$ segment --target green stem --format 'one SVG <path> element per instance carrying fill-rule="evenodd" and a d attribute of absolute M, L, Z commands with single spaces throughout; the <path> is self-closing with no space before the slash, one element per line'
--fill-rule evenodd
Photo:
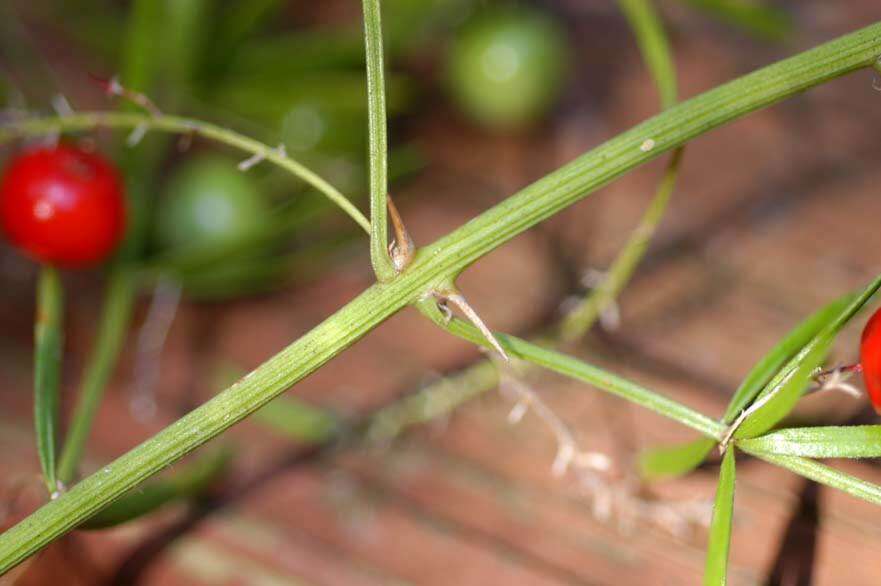
<path fill-rule="evenodd" d="M 600 284 L 565 316 L 559 328 L 559 336 L 564 343 L 572 343 L 587 333 L 596 321 L 611 305 L 624 289 L 644 255 L 666 210 L 675 186 L 683 154 L 683 147 L 674 151 L 663 177 L 650 204 Z M 662 110 L 671 107 L 677 102 L 678 87 L 675 70 L 665 30 L 650 0 L 619 0 L 619 6 L 626 17 L 636 39 L 643 59 L 652 76 L 659 93 Z"/>
<path fill-rule="evenodd" d="M 611 140 L 528 187 L 420 251 L 409 268 L 390 283 L 374 285 L 308 333 L 234 385 L 102 469 L 0 535 L 0 573 L 5 572 L 130 489 L 230 427 L 328 361 L 407 304 L 418 301 L 435 288 L 445 285 L 468 265 L 535 224 L 580 199 L 629 170 L 720 125 L 856 69 L 871 66 L 881 52 L 881 22 L 758 71 L 682 103 Z M 693 419 L 693 426 L 715 435 L 717 423 L 688 415 L 683 406 L 683 418 Z M 656 141 L 649 151 L 640 148 L 648 137 Z M 655 401 L 646 395 L 644 403 Z"/>
<path fill-rule="evenodd" d="M 368 99 L 369 157 L 371 227 L 370 232 L 371 261 L 378 280 L 385 283 L 396 275 L 388 253 L 387 200 L 387 128 L 382 33 L 380 4 L 379 0 L 363 0 L 364 26 Z"/>
<path fill-rule="evenodd" d="M 678 90 L 675 69 L 671 55 L 668 38 L 651 0 L 618 0 L 619 6 L 633 31 L 643 59 L 654 79 L 655 84 L 659 91 L 661 106 L 665 109 L 674 105 L 677 101 Z"/>
<path fill-rule="evenodd" d="M 495 336 L 510 356 L 544 368 L 565 376 L 588 384 L 678 422 L 718 441 L 723 437 L 726 429 L 724 425 L 696 411 L 634 383 L 575 358 L 510 335 L 496 333 Z M 491 350 L 492 346 L 476 328 L 459 319 L 453 319 L 445 324 L 438 311 L 425 310 L 427 306 L 423 305 L 423 312 L 452 334 Z"/>
<path fill-rule="evenodd" d="M 413 283 L 411 278 L 408 287 L 372 287 L 294 343 L 235 384 L 105 467 L 81 481 L 60 497 L 46 504 L 14 527 L 0 535 L 0 575 L 55 538 L 72 529 L 148 478 L 184 456 L 256 410 L 335 356 L 414 298 Z"/>
<path fill-rule="evenodd" d="M 560 336 L 563 341 L 570 343 L 582 337 L 620 294 L 632 277 L 639 263 L 644 256 L 650 242 L 665 212 L 676 183 L 684 148 L 678 148 L 674 153 L 652 200 L 621 252 L 615 259 L 599 285 L 570 312 L 565 317 L 560 327 Z"/>
<path fill-rule="evenodd" d="M 116 526 L 142 517 L 170 503 L 193 499 L 204 493 L 227 469 L 233 453 L 222 448 L 213 452 L 209 452 L 198 460 L 166 477 L 152 480 L 125 495 L 86 521 L 79 529 L 99 530 Z"/>
<path fill-rule="evenodd" d="M 89 130 L 100 127 L 117 128 L 129 128 L 144 127 L 150 130 L 169 133 L 192 134 L 224 144 L 250 154 L 262 156 L 268 161 L 284 169 L 313 187 L 337 205 L 369 234 L 370 222 L 346 197 L 324 179 L 297 161 L 282 152 L 256 140 L 217 125 L 193 119 L 169 115 L 153 116 L 137 113 L 115 112 L 80 112 L 69 116 L 57 117 L 32 118 L 15 121 L 0 127 L 0 145 L 17 137 Z"/>
<path fill-rule="evenodd" d="M 57 270 L 53 267 L 47 265 L 42 267 L 38 283 L 35 328 L 34 412 L 37 449 L 44 478 L 49 494 L 55 496 L 59 489 L 56 473 L 56 459 L 58 424 L 60 375 L 63 339 L 62 325 L 63 313 L 63 290 L 61 280 Z"/>
<path fill-rule="evenodd" d="M 425 267 L 441 279 L 448 279 L 513 237 L 579 200 L 633 168 L 725 123 L 852 71 L 872 65 L 881 51 L 881 22 L 870 26 L 725 84 L 677 105 L 608 141 L 534 183 L 485 212 L 462 227 L 424 248 L 408 271 L 416 272 L 419 259 L 432 258 L 431 267 Z"/>
<path fill-rule="evenodd" d="M 107 287 L 102 315 L 99 322 L 97 338 L 82 380 L 79 396 L 65 440 L 58 469 L 59 480 L 66 484 L 74 479 L 98 408 L 101 402 L 106 385 L 113 371 L 117 357 L 124 340 L 133 306 L 135 286 L 131 272 L 121 267 L 114 270 Z"/>

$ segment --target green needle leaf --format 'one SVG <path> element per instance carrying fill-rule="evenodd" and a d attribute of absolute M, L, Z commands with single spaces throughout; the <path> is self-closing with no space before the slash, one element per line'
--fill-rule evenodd
<path fill-rule="evenodd" d="M 726 452 L 722 462 L 718 486 L 714 505 L 712 521 L 710 529 L 705 571 L 703 583 L 706 586 L 725 585 L 726 581 L 732 522 L 735 486 L 735 463 L 734 448 L 729 448 Z"/>
<path fill-rule="evenodd" d="M 744 408 L 750 405 L 778 371 L 825 327 L 835 319 L 855 298 L 855 294 L 848 294 L 828 304 L 793 328 L 774 348 L 758 361 L 735 392 L 723 416 L 723 423 L 731 424 Z M 641 474 L 648 480 L 677 477 L 688 473 L 698 466 L 710 452 L 714 445 L 711 439 L 699 439 L 688 443 L 661 447 L 647 450 L 641 454 L 639 464 Z"/>
<path fill-rule="evenodd" d="M 755 410 L 749 414 L 734 434 L 735 438 L 755 437 L 770 429 L 793 409 L 808 385 L 813 373 L 824 362 L 833 339 L 828 336 L 820 336 L 813 341 L 774 378 L 753 406 Z"/>
<path fill-rule="evenodd" d="M 872 483 L 853 476 L 826 465 L 813 460 L 796 456 L 787 456 L 743 450 L 768 462 L 788 469 L 804 477 L 825 485 L 842 491 L 876 505 L 881 505 L 881 486 Z"/>
<path fill-rule="evenodd" d="M 792 410 L 806 387 L 815 369 L 822 363 L 829 348 L 840 329 L 846 325 L 875 293 L 881 285 L 881 277 L 878 277 L 846 306 L 778 373 L 759 395 L 757 402 L 763 400 L 763 404 L 747 417 L 733 436 L 738 439 L 758 436 L 770 429 Z"/>
<path fill-rule="evenodd" d="M 790 360 L 826 326 L 832 322 L 855 298 L 855 294 L 848 294 L 837 299 L 810 316 L 795 327 L 769 352 L 755 365 L 735 392 L 722 418 L 726 424 L 732 423 L 744 408 L 748 407 L 786 363 Z"/>
<path fill-rule="evenodd" d="M 641 476 L 647 480 L 654 480 L 677 477 L 685 474 L 695 469 L 708 455 L 716 444 L 715 440 L 707 438 L 701 438 L 687 443 L 654 448 L 643 451 L 639 456 L 638 465 Z"/>
<path fill-rule="evenodd" d="M 188 467 L 166 478 L 150 481 L 126 494 L 93 516 L 78 528 L 83 529 L 103 529 L 116 526 L 144 516 L 170 503 L 194 498 L 203 493 L 226 470 L 232 454 L 229 450 L 221 449 L 202 458 Z M 109 473 L 110 468 L 105 468 L 104 472 Z"/>
<path fill-rule="evenodd" d="M 867 425 L 863 426 L 831 427 L 816 427 L 779 430 L 760 437 L 739 440 L 737 445 L 753 453 L 818 458 L 868 458 L 881 457 L 881 425 Z"/>
<path fill-rule="evenodd" d="M 56 494 L 59 488 L 56 476 L 56 457 L 58 429 L 59 394 L 62 341 L 63 288 L 57 270 L 48 266 L 44 266 L 40 275 L 37 294 L 37 311 L 35 327 L 35 343 L 34 406 L 37 449 L 45 481 L 50 495 Z"/>

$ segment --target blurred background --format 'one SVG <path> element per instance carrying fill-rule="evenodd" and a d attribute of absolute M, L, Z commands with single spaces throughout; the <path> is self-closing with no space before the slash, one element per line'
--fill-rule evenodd
<path fill-rule="evenodd" d="M 286 433 L 283 410 L 246 420 L 214 442 L 234 447 L 230 468 L 198 502 L 177 505 L 115 530 L 76 533 L 51 546 L 20 575 L 20 584 L 696 584 L 704 564 L 705 528 L 638 515 L 634 525 L 606 515 L 595 488 L 550 474 L 556 440 L 532 415 L 513 426 L 507 420 L 512 401 L 490 391 L 453 413 L 379 442 L 322 450 Z M 658 234 L 619 304 L 620 323 L 597 326 L 575 351 L 584 358 L 715 416 L 754 362 L 803 316 L 880 273 L 881 81 L 865 70 L 698 138 L 685 154 L 680 180 Z M 137 273 L 137 289 L 123 348 L 91 435 L 83 471 L 92 472 L 192 409 L 290 343 L 372 283 L 366 237 L 355 224 L 304 183 L 265 161 L 240 172 L 245 155 L 198 138 L 100 129 L 68 137 L 115 159 L 126 176 L 131 224 L 126 244 L 110 267 L 68 273 L 62 404 L 69 413 L 96 334 L 108 274 L 122 266 Z M 657 93 L 617 3 L 593 1 L 384 0 L 392 193 L 417 245 L 428 244 L 529 183 L 659 110 Z M 366 96 L 359 1 L 203 0 L 8 0 L 0 5 L 0 105 L 2 118 L 135 107 L 107 97 L 99 80 L 117 76 L 126 87 L 144 92 L 163 112 L 215 122 L 286 150 L 366 209 Z M 664 170 L 662 159 L 637 170 L 486 257 L 461 276 L 461 289 L 491 328 L 527 335 L 552 325 L 589 287 L 583 276 L 608 267 L 644 211 Z M 730 581 L 735 584 L 878 584 L 881 510 L 746 458 L 739 477 Z M 683 99 L 779 59 L 881 19 L 879 2 L 661 0 L 656 3 L 670 32 Z M 287 394 L 354 421 L 476 362 L 481 354 L 407 309 Z M 0 245 L 0 529 L 27 515 L 43 499 L 32 429 L 32 338 L 36 265 Z M 692 437 L 677 425 L 547 374 L 531 382 L 587 448 L 611 454 L 623 476 L 640 447 Z M 645 488 L 646 503 L 711 500 L 719 463 L 712 459 L 690 477 Z M 802 422 L 873 422 L 866 402 L 832 396 L 808 398 L 795 416 Z M 855 360 L 858 326 L 840 337 L 834 361 Z M 866 460 L 842 466 L 878 483 L 881 470 Z M 0 149 L 4 161 L 25 143 Z"/>

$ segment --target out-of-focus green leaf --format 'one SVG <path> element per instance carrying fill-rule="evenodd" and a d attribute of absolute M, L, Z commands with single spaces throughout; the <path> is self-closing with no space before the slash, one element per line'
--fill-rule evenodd
<path fill-rule="evenodd" d="M 244 77 L 230 78 L 214 92 L 211 102 L 243 114 L 254 114 L 263 119 L 278 118 L 286 113 L 294 105 L 301 103 L 318 103 L 331 112 L 366 112 L 367 88 L 363 73 L 343 71 L 321 71 L 283 79 L 273 78 L 269 79 Z M 412 86 L 405 77 L 390 74 L 386 79 L 390 112 L 400 112 L 410 99 Z M 272 112 L 261 112 L 266 107 Z"/>
<path fill-rule="evenodd" d="M 162 43 L 164 38 L 161 33 L 165 24 L 166 14 L 164 2 L 153 0 L 135 0 L 131 7 L 125 37 L 127 42 L 122 52 L 121 69 L 122 82 L 127 88 L 137 91 L 148 91 L 161 70 Z M 136 110 L 137 106 L 126 103 L 125 108 Z"/>
<path fill-rule="evenodd" d="M 763 400 L 763 404 L 747 417 L 735 433 L 734 437 L 739 439 L 758 436 L 771 428 L 791 411 L 801 396 L 815 369 L 821 365 L 829 348 L 838 332 L 862 308 L 881 286 L 881 277 L 878 277 L 836 315 L 832 317 L 819 333 L 794 357 L 781 369 L 759 395 L 757 402 Z"/>
<path fill-rule="evenodd" d="M 205 24 L 212 4 L 212 0 L 165 0 L 166 8 L 166 15 L 162 46 L 164 50 L 163 61 L 163 73 L 169 83 L 174 86 L 173 93 L 177 95 L 188 91 L 195 77 L 202 60 L 206 35 Z"/>
<path fill-rule="evenodd" d="M 738 445 L 754 453 L 760 453 L 817 458 L 868 458 L 881 457 L 881 425 L 867 425 L 861 426 L 800 428 L 779 430 L 760 437 L 739 440 Z"/>
<path fill-rule="evenodd" d="M 87 11 L 79 10 L 74 14 L 67 14 L 57 17 L 59 24 L 63 23 L 66 32 L 79 44 L 86 48 L 90 52 L 108 60 L 115 59 L 121 46 L 125 41 L 123 37 L 125 32 L 122 15 L 112 10 L 108 11 L 106 6 L 99 11 Z"/>
<path fill-rule="evenodd" d="M 776 7 L 759 2 L 743 0 L 682 0 L 687 4 L 723 22 L 766 40 L 777 41 L 783 40 L 792 30 L 792 19 L 788 13 Z"/>
<path fill-rule="evenodd" d="M 258 78 L 275 79 L 291 77 L 301 77 L 304 73 L 340 69 L 362 67 L 364 62 L 364 49 L 363 38 L 357 30 L 322 30 L 300 31 L 279 36 L 255 39 L 242 46 L 236 53 L 228 66 L 227 75 L 233 78 L 250 79 Z"/>
<path fill-rule="evenodd" d="M 810 316 L 793 329 L 755 365 L 735 392 L 723 416 L 723 422 L 731 424 L 744 408 L 748 407 L 782 367 L 806 345 L 827 325 L 843 311 L 855 299 L 855 294 L 848 294 L 837 299 Z"/>
<path fill-rule="evenodd" d="M 37 295 L 37 311 L 35 326 L 34 412 L 37 449 L 45 482 L 50 495 L 59 490 L 56 475 L 56 458 L 58 438 L 59 393 L 62 344 L 63 291 L 60 277 L 56 269 L 45 265 L 40 272 Z"/>
<path fill-rule="evenodd" d="M 326 410 L 309 404 L 293 397 L 280 397 L 253 414 L 253 420 L 266 426 L 289 438 L 306 443 L 318 443 L 327 441 L 335 434 L 338 428 L 336 419 Z"/>
<path fill-rule="evenodd" d="M 169 503 L 191 499 L 200 495 L 225 471 L 232 455 L 231 451 L 223 448 L 207 455 L 185 468 L 164 478 L 147 482 L 143 485 L 124 495 L 81 525 L 79 529 L 104 529 L 116 526 L 144 516 Z"/>
<path fill-rule="evenodd" d="M 416 49 L 429 43 L 463 22 L 472 14 L 477 6 L 485 3 L 472 0 L 383 0 L 384 22 L 384 38 L 388 54 L 392 55 Z"/>
<path fill-rule="evenodd" d="M 653 480 L 676 477 L 687 473 L 696 468 L 706 457 L 717 443 L 711 438 L 702 438 L 690 442 L 667 446 L 663 446 L 643 451 L 639 457 L 639 468 L 641 476 L 647 480 Z"/>
<path fill-rule="evenodd" d="M 712 522 L 710 527 L 706 565 L 703 583 L 706 586 L 718 586 L 726 584 L 727 569 L 731 535 L 735 485 L 735 463 L 734 448 L 729 448 L 725 454 L 722 463 L 713 512 Z"/>
<path fill-rule="evenodd" d="M 271 142 L 283 142 L 290 153 L 302 159 L 312 152 L 331 154 L 343 153 L 362 157 L 367 143 L 367 91 L 363 74 L 350 72 L 320 72 L 283 80 L 275 78 L 271 80 L 242 78 L 232 78 L 214 91 L 210 97 L 212 105 L 223 111 L 247 118 L 273 130 L 272 134 L 265 139 Z M 412 85 L 404 77 L 391 75 L 386 81 L 389 114 L 399 114 L 412 102 Z"/>
<path fill-rule="evenodd" d="M 237 44 L 254 33 L 256 29 L 277 13 L 283 6 L 285 0 L 249 0 L 243 2 L 225 3 L 222 10 L 218 10 L 220 20 L 218 28 L 218 41 L 226 47 L 235 48 Z"/>

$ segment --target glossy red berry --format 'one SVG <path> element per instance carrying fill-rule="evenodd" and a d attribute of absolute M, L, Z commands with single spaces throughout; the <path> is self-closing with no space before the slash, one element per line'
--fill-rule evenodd
<path fill-rule="evenodd" d="M 868 395 L 876 411 L 881 413 L 881 308 L 870 317 L 866 324 L 861 337 L 860 354 L 860 365 Z"/>
<path fill-rule="evenodd" d="M 111 254 L 124 235 L 126 215 L 122 181 L 114 166 L 100 155 L 86 152 L 69 145 L 30 150 L 16 156 L 9 162 L 0 184 L 0 227 L 10 242 L 29 256 L 41 262 L 68 267 L 80 267 L 100 262 Z"/>

